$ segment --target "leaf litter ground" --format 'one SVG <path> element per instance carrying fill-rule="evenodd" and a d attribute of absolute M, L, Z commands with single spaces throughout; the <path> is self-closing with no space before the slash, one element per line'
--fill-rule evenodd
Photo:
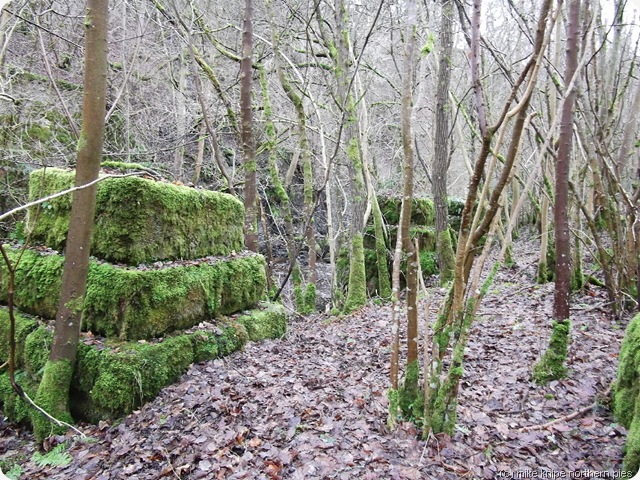
<path fill-rule="evenodd" d="M 567 478 L 571 475 L 620 472 L 625 430 L 614 422 L 603 394 L 616 376 L 617 355 L 628 317 L 620 323 L 609 318 L 604 290 L 588 288 L 572 297 L 572 329 L 567 379 L 537 387 L 530 379 L 531 368 L 548 344 L 554 284 L 535 285 L 536 242 L 519 241 L 517 264 L 502 270 L 480 310 L 465 357 L 465 373 L 461 388 L 457 427 L 454 436 L 439 435 L 423 441 L 412 423 L 402 423 L 394 433 L 386 429 L 391 323 L 391 307 L 372 305 L 342 319 L 320 314 L 290 319 L 289 331 L 283 339 L 253 344 L 226 358 L 192 366 L 179 382 L 163 390 L 159 397 L 117 423 L 80 426 L 89 439 L 84 441 L 70 434 L 52 439 L 48 446 L 67 441 L 72 461 L 66 467 L 38 466 L 31 456 L 38 448 L 29 433 L 0 421 L 0 451 L 5 461 L 20 463 L 23 479 L 75 479 L 407 479 L 508 478 L 520 474 L 520 478 Z M 444 291 L 436 287 L 430 289 L 430 316 L 433 320 Z M 564 419 L 541 429 L 543 425 L 557 418 Z M 423 299 L 421 317 L 427 308 Z M 581 412 L 569 420 L 564 417 Z"/>

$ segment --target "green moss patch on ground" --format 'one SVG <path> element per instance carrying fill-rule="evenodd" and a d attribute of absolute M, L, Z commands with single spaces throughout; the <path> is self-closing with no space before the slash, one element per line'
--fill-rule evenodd
<path fill-rule="evenodd" d="M 254 307 L 263 296 L 266 284 L 264 258 L 260 255 L 245 253 L 229 258 L 216 258 L 212 257 L 161 268 L 130 268 L 92 261 L 89 272 L 83 317 L 83 329 L 112 338 L 127 340 L 152 338 L 176 330 L 188 328 L 202 321 Z M 16 272 L 16 305 L 26 312 L 46 318 L 54 318 L 58 305 L 63 257 L 56 254 L 43 254 L 27 249 Z M 8 276 L 6 269 L 0 268 L 0 301 L 6 301 Z M 9 256 L 15 256 L 18 252 L 9 248 Z"/>
<path fill-rule="evenodd" d="M 85 334 L 79 346 L 76 366 L 71 386 L 70 403 L 74 418 L 96 422 L 103 419 L 119 417 L 128 413 L 156 396 L 162 388 L 176 381 L 192 363 L 201 362 L 225 356 L 243 347 L 247 342 L 280 337 L 286 332 L 286 319 L 284 307 L 279 304 L 264 303 L 257 309 L 244 312 L 236 317 L 210 324 L 205 328 L 169 337 L 159 342 L 98 342 L 94 336 Z M 26 343 L 30 346 L 20 364 L 28 365 L 29 371 L 19 370 L 16 376 L 18 382 L 32 397 L 40 382 L 50 349 L 52 332 L 42 325 L 27 336 Z M 13 391 L 5 371 L 0 377 L 0 402 L 7 417 L 12 421 L 23 422 L 29 419 L 31 409 Z M 46 421 L 40 425 L 42 432 L 51 427 Z"/>
<path fill-rule="evenodd" d="M 617 377 L 613 390 L 613 409 L 616 419 L 627 428 L 628 432 L 624 462 L 624 470 L 636 472 L 640 467 L 640 341 L 640 313 L 631 321 L 627 327 L 620 351 Z"/>
<path fill-rule="evenodd" d="M 113 262 L 134 265 L 162 260 L 194 259 L 212 255 L 226 255 L 243 248 L 242 226 L 244 214 L 244 208 L 241 202 L 233 196 L 223 193 L 196 189 L 132 176 L 128 177 L 107 179 L 98 184 L 96 214 L 91 253 L 98 258 Z M 63 251 L 66 242 L 71 204 L 71 194 L 29 209 L 27 223 L 33 242 L 43 244 L 55 250 Z M 30 200 L 34 200 L 71 187 L 74 183 L 75 172 L 52 168 L 33 171 L 30 175 Z"/>

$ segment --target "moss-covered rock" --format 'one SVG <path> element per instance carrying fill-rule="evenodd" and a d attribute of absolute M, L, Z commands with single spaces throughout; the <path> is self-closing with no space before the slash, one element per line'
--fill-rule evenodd
<path fill-rule="evenodd" d="M 27 336 L 25 342 L 23 363 L 26 371 L 32 379 L 39 382 L 42 377 L 43 370 L 47 361 L 53 339 L 53 332 L 51 328 L 47 328 L 45 325 L 41 325 Z"/>
<path fill-rule="evenodd" d="M 200 331 L 190 334 L 189 337 L 193 345 L 194 362 L 197 363 L 225 356 L 233 352 L 242 348 L 248 341 L 248 334 L 243 325 L 236 323 L 221 326 L 214 331 Z"/>
<path fill-rule="evenodd" d="M 158 344 L 127 343 L 113 350 L 103 352 L 94 359 L 99 362 L 94 384 L 88 393 L 92 408 L 88 410 L 112 416 L 128 412 L 157 395 L 163 387 L 177 380 L 194 361 L 192 341 L 187 335 L 169 338 Z"/>
<path fill-rule="evenodd" d="M 182 334 L 167 338 L 159 342 L 110 342 L 103 344 L 95 341 L 93 335 L 83 335 L 78 351 L 76 365 L 71 383 L 70 408 L 74 418 L 96 422 L 103 419 L 115 418 L 128 413 L 156 396 L 162 388 L 176 381 L 192 363 L 205 361 L 224 356 L 242 348 L 249 339 L 258 340 L 281 337 L 287 328 L 284 307 L 279 304 L 264 304 L 261 308 L 243 313 L 236 318 L 223 320 L 205 330 Z M 16 375 L 17 381 L 33 399 L 46 367 L 51 345 L 52 332 L 42 325 L 27 336 L 24 358 L 19 360 L 30 370 L 19 370 Z M 6 372 L 0 375 L 0 402 L 4 413 L 11 421 L 23 423 L 31 419 L 38 430 L 38 435 L 49 435 L 53 427 L 44 417 L 34 414 L 31 407 L 21 400 L 12 389 Z M 60 397 L 42 399 L 51 410 L 60 403 Z"/>
<path fill-rule="evenodd" d="M 263 256 L 247 253 L 228 258 L 208 258 L 179 265 L 160 268 L 129 268 L 94 261 L 90 264 L 83 316 L 83 329 L 111 337 L 123 339 L 146 339 L 180 329 L 188 328 L 202 321 L 221 315 L 225 315 L 253 307 L 263 297 L 266 281 Z M 16 272 L 16 304 L 24 311 L 47 318 L 55 318 L 59 297 L 63 257 L 55 254 L 43 254 L 27 249 Z M 6 269 L 0 267 L 0 301 L 6 301 L 8 280 Z M 8 249 L 10 255 L 16 255 L 16 251 Z"/>
<path fill-rule="evenodd" d="M 14 311 L 15 325 L 15 359 L 17 368 L 22 368 L 24 363 L 24 348 L 27 336 L 38 327 L 38 322 L 34 319 L 26 317 Z M 10 335 L 10 322 L 9 313 L 6 308 L 0 308 L 0 365 L 8 361 L 10 350 L 10 346 L 9 341 Z"/>
<path fill-rule="evenodd" d="M 433 225 L 435 217 L 434 205 L 432 200 L 424 198 L 414 198 L 412 204 L 411 225 Z M 378 201 L 382 215 L 388 225 L 398 225 L 399 221 L 402 199 L 399 197 L 378 196 Z"/>
<path fill-rule="evenodd" d="M 286 332 L 286 313 L 283 305 L 276 303 L 264 303 L 262 308 L 253 310 L 243 314 L 237 318 L 237 322 L 245 327 L 249 341 L 258 341 L 270 338 L 281 338 Z"/>
<path fill-rule="evenodd" d="M 11 385 L 8 372 L 3 372 L 0 376 L 0 403 L 3 415 L 15 424 L 29 424 L 30 420 L 31 406 L 16 394 Z M 37 389 L 37 383 L 32 380 L 24 371 L 18 370 L 15 374 L 15 380 L 30 398 L 35 398 L 35 394 Z"/>
<path fill-rule="evenodd" d="M 624 469 L 636 472 L 640 469 L 640 347 L 640 313 L 628 324 L 621 347 L 617 376 L 613 390 L 613 411 L 617 420 L 629 430 L 625 450 Z"/>
<path fill-rule="evenodd" d="M 108 261 L 133 265 L 160 260 L 193 259 L 213 255 L 226 255 L 243 248 L 243 237 L 242 228 L 244 209 L 242 203 L 234 197 L 224 193 L 201 190 L 135 177 L 105 179 L 98 185 L 95 223 L 91 251 L 92 255 Z M 27 225 L 33 242 L 43 244 L 55 250 L 63 251 L 66 242 L 71 204 L 71 194 L 29 209 Z M 75 172 L 54 168 L 35 170 L 30 175 L 30 200 L 36 199 L 69 188 L 74 185 Z"/>

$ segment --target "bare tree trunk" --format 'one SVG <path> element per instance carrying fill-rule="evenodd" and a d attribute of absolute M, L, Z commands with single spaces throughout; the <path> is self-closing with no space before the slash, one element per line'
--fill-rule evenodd
<path fill-rule="evenodd" d="M 251 101 L 252 77 L 252 63 L 251 59 L 253 40 L 253 28 L 252 24 L 253 10 L 252 0 L 245 0 L 245 12 L 242 39 L 242 56 L 240 69 L 241 84 L 240 101 L 241 107 L 242 139 L 245 173 L 244 198 L 245 214 L 244 227 L 245 243 L 248 250 L 257 252 L 259 248 L 258 241 L 256 168 L 255 149 L 255 141 L 253 133 L 253 115 Z"/>
<path fill-rule="evenodd" d="M 204 161 L 205 140 L 206 136 L 206 124 L 203 118 L 199 131 L 199 135 L 197 143 L 197 150 L 196 163 L 192 180 L 194 187 L 199 181 Z"/>
<path fill-rule="evenodd" d="M 533 377 L 539 384 L 564 377 L 566 373 L 565 363 L 570 325 L 569 299 L 571 287 L 571 263 L 568 192 L 569 188 L 570 161 L 573 133 L 573 110 L 576 94 L 574 88 L 564 99 L 562 110 L 558 152 L 556 162 L 555 195 L 554 213 L 556 262 L 555 275 L 553 331 L 548 349 L 534 368 Z M 577 69 L 580 4 L 580 0 L 570 0 L 569 5 L 567 34 L 565 75 L 566 87 Z"/>
<path fill-rule="evenodd" d="M 571 263 L 568 199 L 568 188 L 573 130 L 573 108 L 576 94 L 573 90 L 563 103 L 558 152 L 556 163 L 554 220 L 555 228 L 556 268 L 554 302 L 554 318 L 559 321 L 567 320 L 570 316 L 569 303 Z M 577 58 L 580 0 L 569 0 L 569 20 L 567 36 L 565 80 L 571 79 L 577 67 Z"/>
<path fill-rule="evenodd" d="M 177 144 L 174 153 L 174 172 L 179 180 L 182 178 L 185 152 L 185 141 L 187 130 L 187 109 L 185 96 L 187 88 L 187 73 L 188 69 L 187 60 L 187 52 L 181 52 L 177 59 L 178 71 L 178 84 L 177 92 L 174 88 L 173 92 L 175 103 L 176 134 Z M 199 170 L 193 177 L 199 178 Z M 203 131 L 201 135 L 205 135 Z"/>
<path fill-rule="evenodd" d="M 398 228 L 398 245 L 396 249 L 395 262 L 402 258 L 397 253 L 400 242 L 406 259 L 407 349 L 407 356 L 404 382 L 399 392 L 399 405 L 406 417 L 423 415 L 424 411 L 418 401 L 425 397 L 419 392 L 418 383 L 419 368 L 418 351 L 417 292 L 418 288 L 418 254 L 411 239 L 410 231 L 413 196 L 414 168 L 413 134 L 412 129 L 413 79 L 415 55 L 417 16 L 417 5 L 415 0 L 407 0 L 407 11 L 406 40 L 404 52 L 404 67 L 402 87 L 402 140 L 404 157 L 403 168 L 403 191 L 400 218 Z M 399 270 L 399 265 L 394 265 L 394 271 Z M 393 299 L 397 302 L 395 294 Z"/>
<path fill-rule="evenodd" d="M 74 191 L 66 249 L 60 300 L 56 318 L 53 343 L 49 359 L 44 369 L 43 377 L 36 396 L 36 403 L 56 418 L 69 418 L 69 390 L 75 364 L 88 271 L 91 237 L 94 220 L 97 186 Z M 75 184 L 80 187 L 98 178 L 104 138 L 104 123 L 106 108 L 106 91 L 108 15 L 108 0 L 88 0 L 85 23 L 86 37 L 83 111 L 82 115 L 83 123 L 79 142 Z M 52 423 L 37 412 L 32 419 L 35 433 L 38 439 L 42 440 L 53 432 Z"/>

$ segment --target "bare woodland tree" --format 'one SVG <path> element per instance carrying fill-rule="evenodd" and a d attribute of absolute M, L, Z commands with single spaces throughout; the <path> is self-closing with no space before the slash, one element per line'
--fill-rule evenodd
<path fill-rule="evenodd" d="M 447 182 L 450 159 L 449 153 L 451 108 L 449 102 L 449 91 L 452 66 L 454 0 L 441 0 L 442 7 L 438 42 L 440 46 L 438 66 L 436 93 L 435 128 L 433 166 L 432 178 L 435 213 L 435 226 L 437 253 L 441 283 L 447 283 L 453 278 L 454 260 L 452 242 L 449 230 Z"/>
<path fill-rule="evenodd" d="M 50 356 L 45 366 L 42 379 L 37 392 L 36 403 L 53 416 L 59 418 L 69 418 L 69 390 L 75 365 L 89 262 L 90 247 L 94 218 L 97 188 L 95 184 L 90 187 L 75 191 L 73 195 L 60 298 Z M 108 0 L 88 0 L 85 23 L 86 34 L 83 112 L 76 171 L 76 186 L 86 185 L 98 178 L 104 137 L 104 121 L 106 108 L 106 89 L 108 17 Z M 48 419 L 36 414 L 33 420 L 36 436 L 41 440 L 50 434 L 52 425 Z"/>
<path fill-rule="evenodd" d="M 253 0 L 245 0 L 245 11 L 242 41 L 241 78 L 241 91 L 240 95 L 242 124 L 242 142 L 244 158 L 245 178 L 244 192 L 245 218 L 244 224 L 245 244 L 249 250 L 258 252 L 258 239 L 257 202 L 255 144 L 253 132 L 253 114 L 251 98 L 252 73 L 253 25 L 252 27 L 253 7 Z"/>

